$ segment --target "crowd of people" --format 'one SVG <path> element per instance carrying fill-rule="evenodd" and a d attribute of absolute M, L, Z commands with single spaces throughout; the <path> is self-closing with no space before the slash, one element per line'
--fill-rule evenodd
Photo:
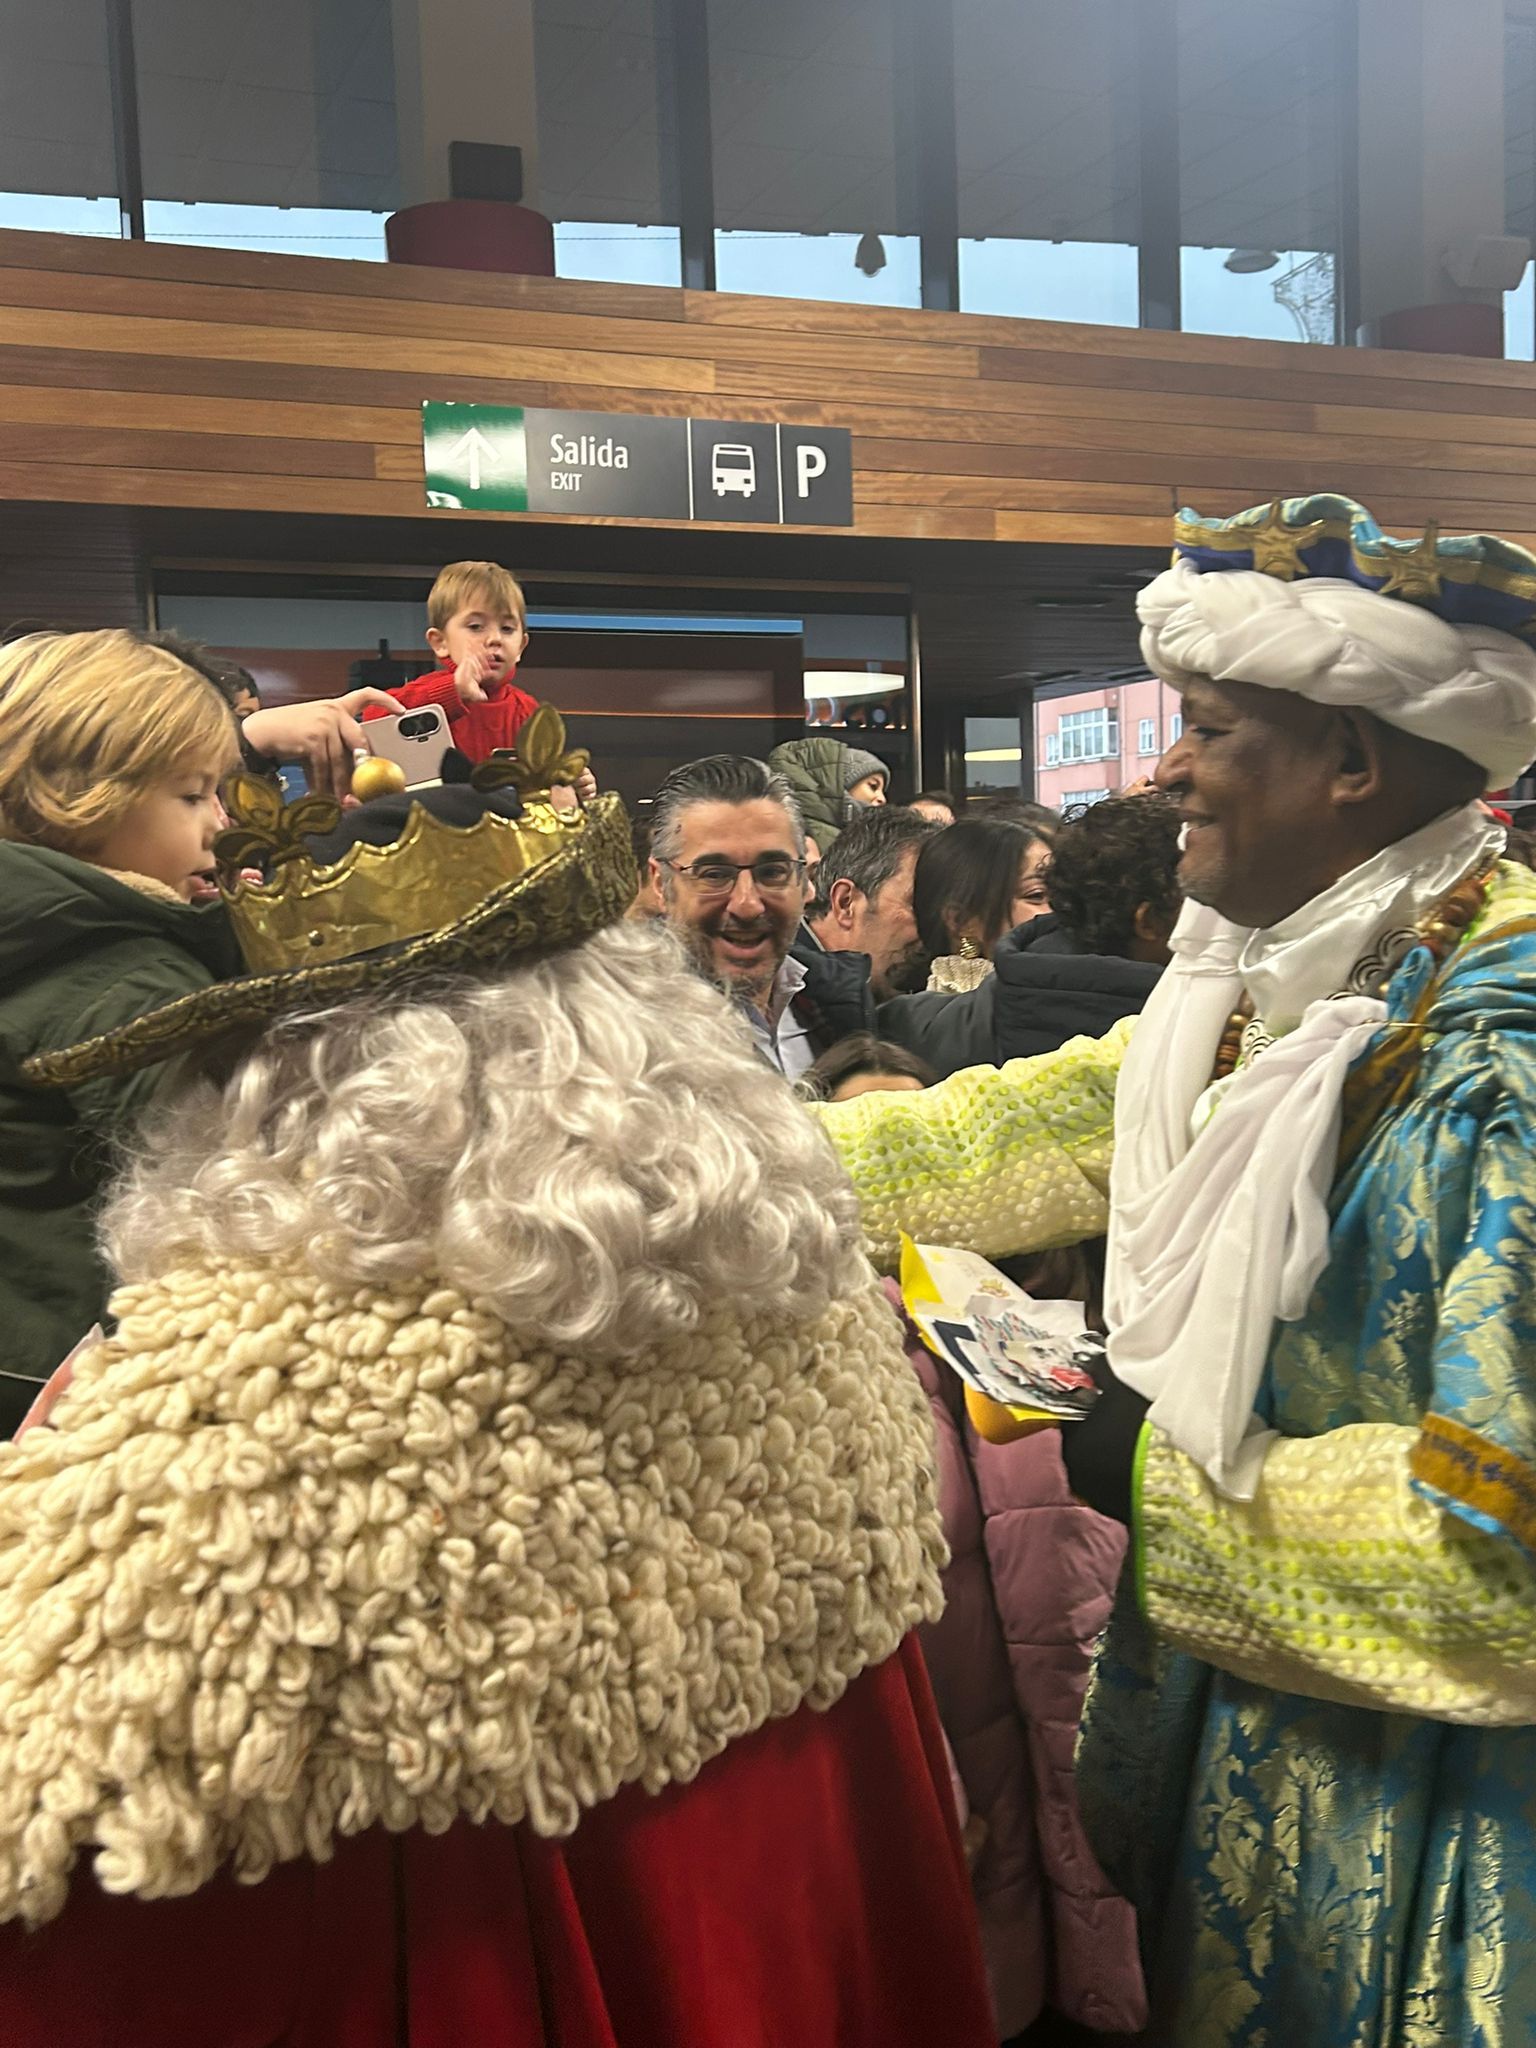
<path fill-rule="evenodd" d="M 0 646 L 0 1534 L 0 2039 L 10 2048 L 385 2048 L 996 2048 L 1001 2040 L 1139 2039 L 1168 2048 L 1516 2048 L 1536 2027 L 1529 1871 L 1536 1862 L 1536 1211 L 1528 1187 L 1536 882 L 1497 797 L 1536 757 L 1536 562 L 1500 540 L 1399 543 L 1333 496 L 1176 523 L 1174 561 L 1138 597 L 1148 668 L 1183 695 L 1184 729 L 1149 787 L 1072 812 L 895 789 L 886 763 L 829 735 L 679 764 L 635 821 L 517 676 L 528 638 L 522 591 L 499 564 L 450 564 L 428 601 L 434 671 L 401 688 L 268 708 L 243 668 L 174 634 L 35 630 Z M 924 1342 L 893 1279 L 904 1241 L 980 1254 L 1036 1301 L 1078 1303 L 1084 1417 L 1058 1425 L 990 1393 Z M 451 742 L 429 781 L 360 775 L 374 719 L 435 708 Z"/>

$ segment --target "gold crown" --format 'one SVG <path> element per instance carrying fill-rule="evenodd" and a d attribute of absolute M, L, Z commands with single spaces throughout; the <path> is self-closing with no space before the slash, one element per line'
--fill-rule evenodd
<path fill-rule="evenodd" d="M 246 961 L 256 974 L 326 965 L 415 939 L 454 923 L 476 909 L 491 893 L 544 863 L 581 835 L 586 821 L 580 809 L 556 809 L 547 795 L 552 784 L 573 782 L 588 762 L 585 751 L 566 752 L 563 720 L 545 704 L 522 727 L 514 753 L 496 755 L 472 772 L 471 786 L 483 793 L 514 786 L 523 797 L 523 813 L 517 820 L 488 811 L 467 828 L 445 824 L 419 803 L 413 804 L 398 837 L 388 846 L 357 842 L 333 865 L 316 865 L 306 841 L 334 830 L 342 813 L 334 799 L 311 794 L 287 806 L 269 782 L 244 774 L 233 778 L 225 799 L 234 824 L 216 840 L 214 852 L 226 874 L 260 858 L 271 870 L 268 882 L 226 881 L 223 896 Z"/>

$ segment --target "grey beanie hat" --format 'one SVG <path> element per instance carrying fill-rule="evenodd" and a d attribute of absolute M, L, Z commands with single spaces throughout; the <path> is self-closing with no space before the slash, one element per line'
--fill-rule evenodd
<path fill-rule="evenodd" d="M 888 786 L 889 780 L 889 771 L 885 763 L 869 751 L 848 747 L 844 764 L 843 786 L 846 791 L 869 775 L 879 775 Z"/>

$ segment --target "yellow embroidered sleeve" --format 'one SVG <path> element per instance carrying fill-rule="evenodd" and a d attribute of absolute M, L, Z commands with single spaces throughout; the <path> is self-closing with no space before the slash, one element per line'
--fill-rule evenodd
<path fill-rule="evenodd" d="M 871 1257 L 892 1266 L 901 1229 L 920 1240 L 1000 1256 L 1073 1244 L 1105 1230 L 1115 1083 L 1134 1019 L 1127 1018 L 1102 1039 L 1078 1038 L 1038 1058 L 964 1070 L 928 1091 L 870 1094 L 816 1109 L 860 1196 Z"/>
<path fill-rule="evenodd" d="M 1458 1723 L 1494 1726 L 1536 1723 L 1536 1573 L 1510 1545 L 1442 1513 L 1410 1485 L 1409 1459 L 1420 1433 L 1411 1427 L 1357 1424 L 1310 1439 L 1279 1439 L 1269 1450 L 1255 1499 L 1239 1503 L 1219 1494 L 1199 1467 L 1153 1428 L 1143 1438 L 1137 1518 L 1137 1566 L 1143 1607 L 1159 1633 L 1205 1661 L 1278 1690 Z"/>

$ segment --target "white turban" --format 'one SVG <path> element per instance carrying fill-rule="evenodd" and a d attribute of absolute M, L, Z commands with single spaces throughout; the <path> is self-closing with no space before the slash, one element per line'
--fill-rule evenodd
<path fill-rule="evenodd" d="M 1373 593 L 1343 579 L 1303 578 L 1288 582 L 1254 571 L 1200 572 L 1183 558 L 1141 590 L 1137 599 L 1143 657 L 1154 673 L 1179 690 L 1198 676 L 1289 691 L 1322 705 L 1366 710 L 1388 724 L 1454 750 L 1483 767 L 1490 788 L 1505 788 L 1536 758 L 1536 651 L 1507 632 L 1481 625 L 1453 625 L 1414 603 Z"/>

